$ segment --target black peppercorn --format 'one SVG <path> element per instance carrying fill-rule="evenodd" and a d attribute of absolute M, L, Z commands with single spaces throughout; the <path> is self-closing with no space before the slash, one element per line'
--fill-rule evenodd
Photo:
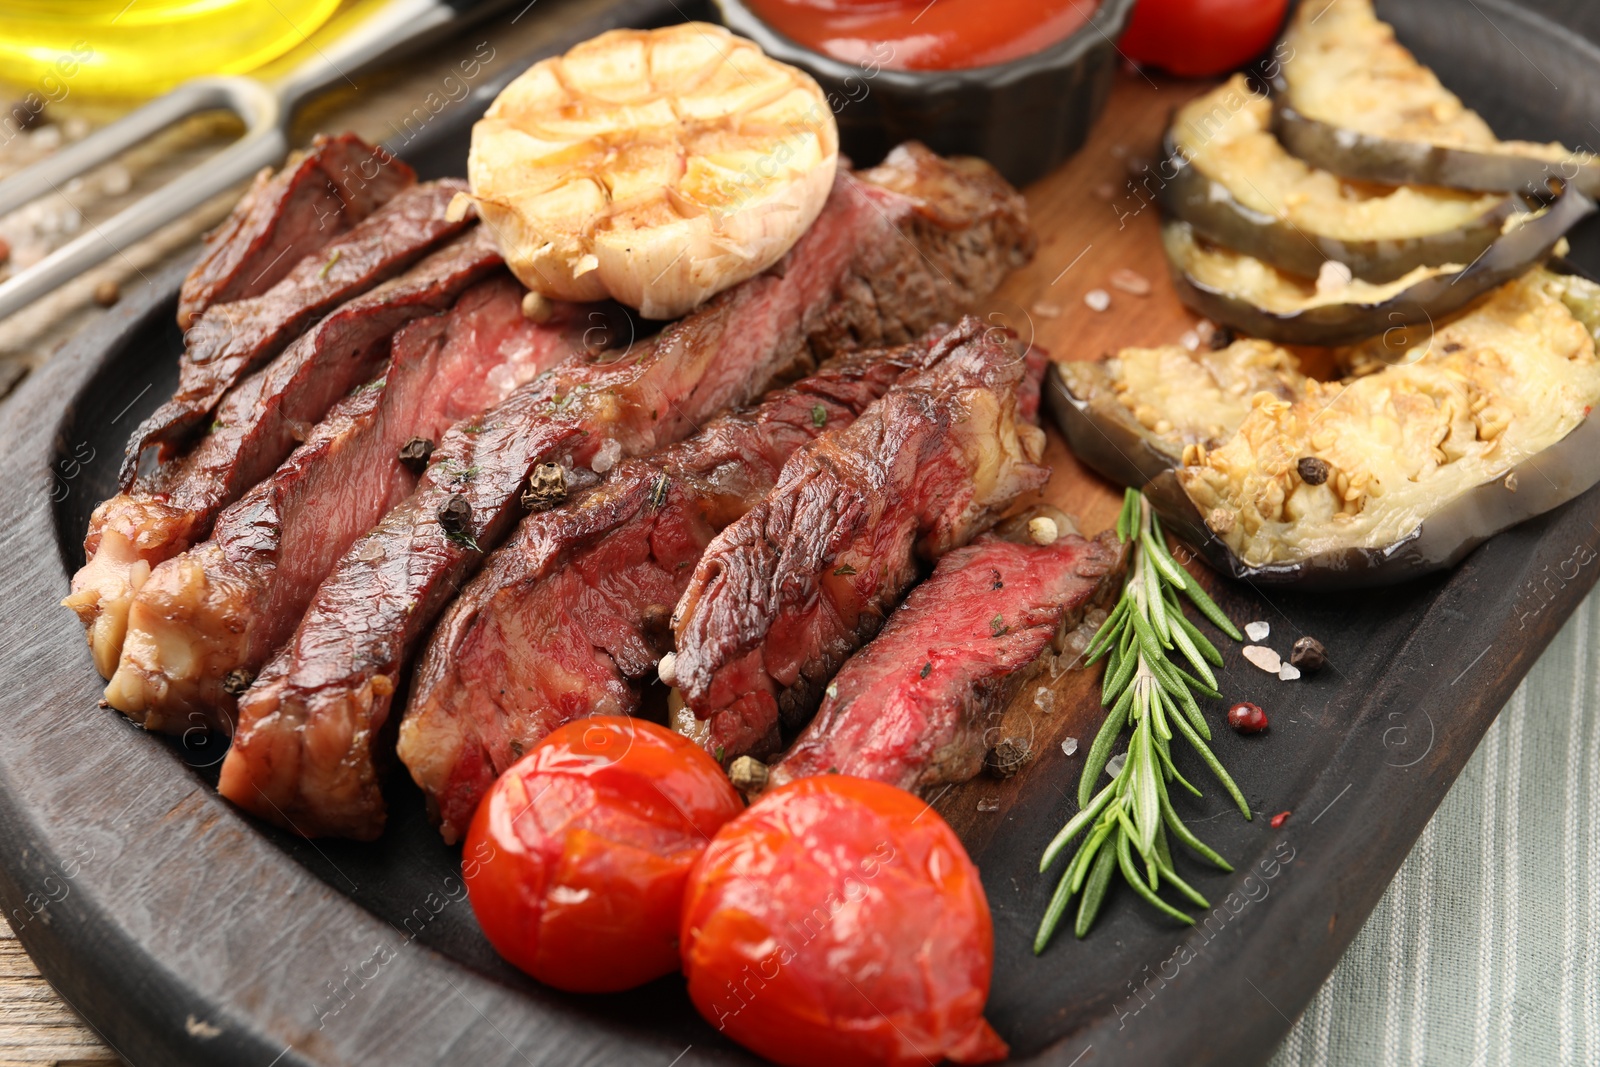
<path fill-rule="evenodd" d="M 1327 481 L 1330 472 L 1329 465 L 1320 458 L 1312 456 L 1300 458 L 1297 464 L 1297 471 L 1302 481 L 1306 484 L 1314 486 L 1321 485 Z"/>
<path fill-rule="evenodd" d="M 252 672 L 242 668 L 235 668 L 225 674 L 222 683 L 222 687 L 225 693 L 232 696 L 239 696 L 248 690 L 254 679 Z"/>
<path fill-rule="evenodd" d="M 1013 777 L 1031 760 L 1033 753 L 1030 744 L 1026 738 L 1014 736 L 1005 738 L 987 754 L 985 765 L 993 776 L 1003 779 Z"/>
<path fill-rule="evenodd" d="M 1236 338 L 1232 329 L 1226 326 L 1217 325 L 1213 328 L 1209 340 L 1209 345 L 1212 350 L 1221 350 L 1230 346 Z"/>
<path fill-rule="evenodd" d="M 542 511 L 557 506 L 565 500 L 567 495 L 566 472 L 560 465 L 551 463 L 537 465 L 529 480 L 529 489 L 522 494 L 521 502 L 524 507 L 532 511 Z M 664 500 L 666 489 L 665 474 L 660 481 L 660 496 Z"/>
<path fill-rule="evenodd" d="M 1304 672 L 1313 673 L 1323 668 L 1327 662 L 1325 648 L 1320 642 L 1310 636 L 1302 636 L 1291 646 L 1290 663 Z"/>
<path fill-rule="evenodd" d="M 398 453 L 398 460 L 414 473 L 421 474 L 426 468 L 435 447 L 433 441 L 420 437 L 413 437 L 402 446 Z"/>
<path fill-rule="evenodd" d="M 437 516 L 440 524 L 448 534 L 459 536 L 471 535 L 472 510 L 470 503 L 462 495 L 454 495 L 439 509 Z"/>

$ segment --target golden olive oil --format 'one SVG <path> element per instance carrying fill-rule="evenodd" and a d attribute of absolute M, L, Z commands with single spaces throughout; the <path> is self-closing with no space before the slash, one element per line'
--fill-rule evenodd
<path fill-rule="evenodd" d="M 0 5 L 0 73 L 14 95 L 34 94 L 46 101 L 58 102 L 73 94 L 137 98 L 157 94 L 200 75 L 244 73 L 263 65 L 302 43 L 335 12 L 339 0 L 8 0 Z"/>

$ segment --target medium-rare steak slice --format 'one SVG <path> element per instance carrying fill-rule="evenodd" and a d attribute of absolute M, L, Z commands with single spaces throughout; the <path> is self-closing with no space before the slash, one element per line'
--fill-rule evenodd
<path fill-rule="evenodd" d="M 1070 533 L 1047 546 L 1020 544 L 986 534 L 971 544 L 943 555 L 930 578 L 915 588 L 873 641 L 847 661 L 830 683 L 819 712 L 769 774 L 770 787 L 813 774 L 836 773 L 882 781 L 912 791 L 974 777 L 994 743 L 987 728 L 1047 661 L 1046 647 L 1092 603 L 1105 600 L 1121 564 L 1121 546 L 1110 533 L 1091 541 Z"/>
<path fill-rule="evenodd" d="M 441 608 L 520 515 L 518 501 L 536 467 L 550 463 L 605 472 L 618 460 L 682 439 L 717 411 L 756 396 L 777 373 L 810 368 L 816 358 L 865 344 L 905 344 L 974 296 L 974 285 L 993 285 L 1030 247 L 1020 197 L 982 164 L 951 171 L 950 180 L 973 185 L 965 227 L 952 217 L 931 218 L 923 201 L 843 173 L 818 219 L 775 269 L 720 294 L 700 309 L 621 355 L 560 371 L 516 393 L 475 424 L 476 434 L 458 428 L 447 434 L 417 492 L 352 547 L 318 592 L 300 627 L 240 702 L 238 729 L 219 786 L 235 803 L 302 834 L 371 838 L 381 831 L 385 814 L 377 767 L 390 705 L 412 651 Z M 945 165 L 934 159 L 920 165 L 937 174 Z M 963 270 L 949 253 L 959 246 Z"/>
<path fill-rule="evenodd" d="M 529 515 L 446 610 L 419 662 L 400 732 L 398 753 L 429 800 L 447 842 L 459 840 L 485 792 L 501 772 L 552 730 L 579 715 L 636 713 L 640 701 L 632 683 L 654 674 L 658 660 L 672 648 L 667 618 L 710 539 L 768 492 L 792 450 L 828 429 L 847 425 L 907 371 L 926 365 L 930 346 L 921 342 L 893 350 L 871 349 L 829 360 L 812 376 L 770 394 L 754 407 L 718 417 L 686 441 L 620 464 L 605 481 L 549 511 Z"/>
<path fill-rule="evenodd" d="M 187 330 L 209 306 L 259 295 L 274 286 L 301 258 L 312 254 L 416 180 L 411 168 L 382 149 L 348 133 L 333 137 L 317 136 L 308 152 L 292 157 L 275 175 L 264 169 L 227 219 L 205 238 L 206 249 L 181 285 L 177 323 Z"/>
<path fill-rule="evenodd" d="M 446 209 L 454 196 L 466 188 L 465 182 L 449 180 L 404 189 L 362 222 L 298 262 L 276 285 L 258 296 L 212 306 L 185 335 L 187 350 L 180 362 L 180 382 L 174 394 L 136 430 L 128 446 L 121 474 L 122 487 L 131 486 L 146 448 L 160 446 L 159 460 L 167 460 L 202 421 L 209 417 L 226 391 L 293 341 L 312 322 L 333 307 L 402 272 L 431 249 L 470 224 L 466 220 L 448 221 Z"/>
<path fill-rule="evenodd" d="M 84 623 L 97 667 L 109 679 L 119 659 L 131 595 L 147 578 L 152 567 L 206 538 L 217 513 L 270 473 L 288 456 L 339 398 L 381 371 L 393 333 L 406 323 L 448 307 L 460 293 L 503 263 L 487 231 L 475 228 L 398 277 L 340 306 L 270 363 L 248 377 L 225 396 L 209 433 L 187 454 L 141 477 L 131 489 L 101 504 L 93 514 L 84 547 L 88 562 L 74 575 L 71 595 L 64 601 Z"/>
<path fill-rule="evenodd" d="M 435 441 L 453 423 L 491 407 L 511 391 L 574 353 L 577 338 L 562 332 L 571 306 L 541 327 L 521 314 L 522 288 L 507 274 L 469 289 L 447 315 L 415 321 L 396 335 L 385 374 L 341 400 L 285 463 L 218 516 L 210 540 L 157 566 L 133 598 L 120 664 L 105 692 L 108 702 L 148 728 L 178 733 L 202 724 L 231 732 L 235 690 L 241 689 L 294 629 L 317 587 L 349 545 L 415 489 L 421 465 L 409 466 L 400 455 L 410 441 Z"/>
<path fill-rule="evenodd" d="M 970 316 L 934 347 L 952 349 L 929 368 L 900 382 L 855 423 L 803 447 L 788 461 L 777 486 L 745 516 L 722 531 L 704 554 L 674 615 L 677 685 L 694 717 L 679 726 L 720 760 L 778 751 L 784 730 L 796 731 L 815 710 L 823 687 L 846 658 L 873 636 L 925 563 L 979 534 L 1024 492 L 1044 484 L 1043 431 L 1019 418 L 1017 399 L 1027 367 L 1014 348 L 987 334 L 983 322 Z"/>

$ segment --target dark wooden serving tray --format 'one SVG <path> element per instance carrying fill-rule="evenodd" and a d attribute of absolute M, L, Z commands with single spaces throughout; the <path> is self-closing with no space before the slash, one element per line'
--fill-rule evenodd
<path fill-rule="evenodd" d="M 754 1062 L 698 1018 L 676 978 L 618 997 L 570 997 L 542 989 L 499 962 L 477 931 L 459 881 L 457 853 L 439 842 L 413 789 L 397 781 L 390 829 L 379 843 L 303 842 L 255 823 L 218 798 L 210 785 L 222 752 L 202 734 L 176 742 L 143 733 L 97 704 L 100 688 L 77 622 L 60 606 L 91 508 L 109 493 L 126 434 L 174 382 L 180 338 L 173 321 L 176 269 L 78 338 L 6 403 L 0 435 L 0 540 L 7 592 L 0 624 L 0 674 L 10 695 L 0 756 L 0 905 L 47 977 L 130 1061 L 138 1064 L 653 1065 Z M 1083 756 L 1062 754 L 1065 736 L 1087 743 L 1101 717 L 1089 674 L 1065 674 L 1051 715 L 1026 700 L 1008 712 L 1005 733 L 1029 732 L 1042 756 L 1012 781 L 977 780 L 936 800 L 981 867 L 995 917 L 997 960 L 989 1016 L 1023 1064 L 1244 1064 L 1266 1059 L 1349 943 L 1502 704 L 1599 575 L 1600 492 L 1593 493 L 1492 540 L 1451 573 L 1380 593 L 1312 598 L 1211 583 L 1236 620 L 1267 619 L 1279 650 L 1303 632 L 1325 642 L 1334 666 L 1309 682 L 1281 684 L 1225 651 L 1224 691 L 1268 707 L 1272 731 L 1249 740 L 1218 728 L 1215 747 L 1260 815 L 1293 811 L 1281 829 L 1239 818 L 1193 759 L 1182 768 L 1208 795 L 1184 811 L 1238 870 L 1227 876 L 1185 862 L 1183 871 L 1214 904 L 1203 927 L 1180 929 L 1118 891 L 1087 941 L 1064 934 L 1037 960 L 1029 943 L 1054 882 L 1035 873 L 1042 846 L 1071 812 Z M 1125 186 L 1125 158 L 1152 151 L 1168 109 L 1198 89 L 1126 75 L 1118 83 L 1109 114 L 1080 158 L 1028 191 L 1042 242 L 1038 259 L 981 311 L 1067 358 L 1092 358 L 1117 345 L 1171 340 L 1190 323 L 1164 281 L 1152 216 Z M 1579 36 L 1496 0 L 1382 3 L 1404 37 L 1506 135 L 1594 143 L 1582 104 L 1600 98 L 1600 53 Z M 429 175 L 462 172 L 469 122 L 500 87 L 492 84 L 434 124 L 406 153 Z M 1056 476 L 1044 494 L 1097 530 L 1111 522 L 1117 494 L 1080 468 L 1051 432 Z M 1145 300 L 1115 292 L 1112 310 L 1094 314 L 1081 301 L 1119 265 L 1137 269 L 1156 284 Z M 620 22 L 642 26 L 680 17 L 673 0 L 628 0 L 580 35 Z M 1576 260 L 1600 269 L 1600 235 L 1592 224 L 1574 237 Z"/>

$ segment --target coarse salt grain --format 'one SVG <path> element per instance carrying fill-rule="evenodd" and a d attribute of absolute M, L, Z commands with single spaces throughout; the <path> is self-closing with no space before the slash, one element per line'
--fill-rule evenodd
<path fill-rule="evenodd" d="M 1103 289 L 1097 289 L 1089 290 L 1084 296 L 1084 302 L 1092 311 L 1103 312 L 1111 306 L 1111 295 Z"/>
<path fill-rule="evenodd" d="M 1252 642 L 1262 642 L 1270 635 L 1270 624 L 1260 620 L 1247 623 L 1244 629 L 1247 636 Z"/>
<path fill-rule="evenodd" d="M 1279 669 L 1278 675 L 1281 680 L 1288 681 L 1298 680 L 1301 676 L 1301 672 L 1299 668 L 1289 663 L 1282 663 Z"/>
<path fill-rule="evenodd" d="M 979 812 L 994 812 L 999 810 L 1000 805 L 997 797 L 986 796 L 979 799 L 976 806 Z"/>
<path fill-rule="evenodd" d="M 1245 659 L 1259 668 L 1270 673 L 1278 673 L 1282 665 L 1281 659 L 1278 653 L 1271 649 L 1261 645 L 1248 645 L 1243 648 L 1242 653 Z"/>
<path fill-rule="evenodd" d="M 1114 779 L 1120 775 L 1127 758 L 1127 752 L 1122 752 L 1113 756 L 1107 763 L 1105 769 L 1106 773 Z"/>
<path fill-rule="evenodd" d="M 1148 296 L 1152 290 L 1151 282 L 1141 274 L 1128 268 L 1120 268 L 1112 272 L 1109 279 L 1111 285 L 1117 289 L 1138 296 Z"/>
<path fill-rule="evenodd" d="M 1200 335 L 1194 330 L 1188 330 L 1181 336 L 1180 341 L 1184 348 L 1190 351 L 1196 351 L 1200 347 L 1201 341 Z"/>
<path fill-rule="evenodd" d="M 1047 318 L 1055 318 L 1060 316 L 1061 312 L 1060 306 L 1053 303 L 1041 302 L 1033 304 L 1032 309 L 1034 313 Z"/>
<path fill-rule="evenodd" d="M 1074 755 L 1078 748 L 1078 740 L 1074 737 L 1067 737 L 1061 743 L 1061 747 L 1064 754 L 1068 756 Z"/>
<path fill-rule="evenodd" d="M 614 439 L 608 439 L 597 449 L 590 466 L 593 471 L 598 474 L 603 474 L 611 470 L 621 456 L 622 448 L 621 443 Z"/>
<path fill-rule="evenodd" d="M 1053 712 L 1055 708 L 1055 699 L 1053 691 L 1049 688 L 1041 686 L 1037 688 L 1034 697 L 1034 703 L 1042 712 L 1048 714 Z"/>

